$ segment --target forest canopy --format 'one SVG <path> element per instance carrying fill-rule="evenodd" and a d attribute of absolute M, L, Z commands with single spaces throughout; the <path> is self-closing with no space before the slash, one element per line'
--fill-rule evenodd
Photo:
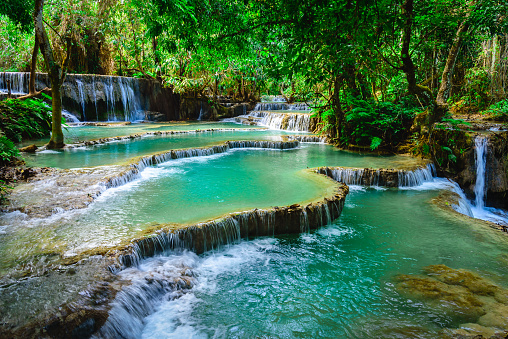
<path fill-rule="evenodd" d="M 420 131 L 427 133 L 434 123 L 446 119 L 450 112 L 473 113 L 484 111 L 495 111 L 499 119 L 506 119 L 508 80 L 508 1 L 486 0 L 477 1 L 441 0 L 282 1 L 278 0 L 261 1 L 131 0 L 78 1 L 48 0 L 44 3 L 43 20 L 56 64 L 65 65 L 64 73 L 111 74 L 150 78 L 180 93 L 193 93 L 213 99 L 226 95 L 242 101 L 257 100 L 263 94 L 282 94 L 289 101 L 308 101 L 321 120 L 321 129 L 338 143 L 352 143 L 376 148 L 383 143 L 392 144 L 408 136 L 408 127 L 417 113 L 422 113 Z M 7 0 L 0 5 L 1 71 L 30 71 L 35 35 L 32 18 L 34 2 L 22 0 Z M 37 71 L 48 72 L 47 62 L 39 53 L 35 66 Z"/>

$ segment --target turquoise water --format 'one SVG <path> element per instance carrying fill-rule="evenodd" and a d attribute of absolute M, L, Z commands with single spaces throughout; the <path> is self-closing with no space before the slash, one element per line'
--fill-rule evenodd
<path fill-rule="evenodd" d="M 257 208 L 266 208 L 274 206 L 284 206 L 322 198 L 333 193 L 332 182 L 323 176 L 308 172 L 306 169 L 325 165 L 334 166 L 382 167 L 398 161 L 407 163 L 412 159 L 405 157 L 360 156 L 354 153 L 338 151 L 335 147 L 323 144 L 302 144 L 301 148 L 288 150 L 239 149 L 211 156 L 172 160 L 155 167 L 146 168 L 137 180 L 107 191 L 86 209 L 59 214 L 47 219 L 37 220 L 0 219 L 0 224 L 8 224 L 10 231 L 2 239 L 3 244 L 0 248 L 0 266 L 9 267 L 17 258 L 29 256 L 43 248 L 54 247 L 56 251 L 69 254 L 100 246 L 111 246 L 136 236 L 142 231 L 158 223 L 194 223 L 222 216 L 227 213 Z M 242 136 L 245 132 L 235 132 Z M 105 155 L 97 151 L 97 156 Z M 33 239 L 39 239 L 34 244 Z"/>
<path fill-rule="evenodd" d="M 442 328 L 456 328 L 464 322 L 462 318 L 399 294 L 392 279 L 398 274 L 417 274 L 427 265 L 444 264 L 453 268 L 470 270 L 505 286 L 508 279 L 508 241 L 505 235 L 489 228 L 482 222 L 459 216 L 439 209 L 429 201 L 439 194 L 439 189 L 383 190 L 353 188 L 341 217 L 333 224 L 309 234 L 272 237 L 240 242 L 200 256 L 189 252 L 169 254 L 144 260 L 140 266 L 125 270 L 119 275 L 145 287 L 151 278 L 165 272 L 171 276 L 183 270 L 191 270 L 196 285 L 181 296 L 174 291 L 156 296 L 147 315 L 137 323 L 129 314 L 122 318 L 122 327 L 130 331 L 125 337 L 139 338 L 208 337 L 242 338 L 246 337 L 409 338 L 437 338 Z M 1 231 L 0 263 L 4 269 L 28 257 L 71 255 L 100 246 L 112 246 L 136 236 L 159 223 L 192 223 L 247 209 L 286 205 L 322 197 L 329 189 L 329 180 L 308 174 L 305 169 L 321 166 L 381 167 L 394 168 L 414 163 L 414 159 L 398 156 L 375 156 L 344 152 L 324 144 L 302 144 L 300 148 L 291 150 L 236 150 L 214 156 L 174 160 L 145 170 L 137 180 L 118 188 L 108 190 L 86 209 L 61 213 L 43 220 L 34 220 L 21 216 Z M 30 165 L 69 168 L 123 163 L 136 156 L 173 149 L 204 146 L 231 140 L 255 140 L 278 139 L 282 131 L 242 131 L 187 134 L 164 137 L 152 137 L 89 147 L 66 152 L 44 153 L 26 158 Z M 45 306 L 47 295 L 32 297 L 35 304 Z M 79 133 L 86 135 L 89 129 L 83 128 Z M 99 127 L 88 135 L 101 132 Z"/>
<path fill-rule="evenodd" d="M 46 151 L 33 154 L 23 154 L 24 158 L 28 166 L 41 167 L 73 168 L 90 167 L 120 163 L 125 162 L 134 157 L 175 149 L 200 147 L 222 143 L 228 140 L 280 140 L 280 135 L 290 135 L 295 133 L 280 131 L 247 129 L 238 131 L 219 131 L 147 137 L 131 140 L 119 141 L 62 151 Z M 323 154 L 310 153 L 304 161 L 310 161 L 306 166 L 311 167 L 327 165 L 326 159 L 339 153 L 347 161 L 341 166 L 381 167 L 396 166 L 400 163 L 414 163 L 414 160 L 408 157 L 394 156 L 381 157 L 377 156 L 362 156 L 352 153 L 338 151 L 329 145 L 322 148 Z M 321 161 L 313 161 L 318 158 Z"/>
<path fill-rule="evenodd" d="M 108 126 L 70 126 L 63 129 L 65 141 L 65 143 L 76 143 L 95 139 L 120 136 L 126 136 L 134 134 L 140 134 L 157 131 L 185 131 L 201 129 L 227 129 L 231 128 L 240 129 L 260 129 L 260 126 L 240 125 L 232 123 L 214 122 L 210 122 L 188 121 L 190 122 L 166 123 L 133 123 L 129 125 L 121 125 L 112 123 Z M 24 146 L 34 144 L 38 146 L 43 146 L 49 141 L 49 137 L 41 139 L 24 141 L 21 145 Z"/>
<path fill-rule="evenodd" d="M 155 307 L 156 311 L 145 319 L 138 331 L 143 338 L 191 337 L 200 338 L 235 338 L 256 337 L 301 338 L 317 337 L 336 338 L 437 338 L 442 328 L 457 328 L 463 320 L 398 294 L 392 278 L 398 274 L 418 274 L 423 266 L 441 264 L 454 268 L 464 268 L 481 274 L 502 285 L 508 281 L 508 268 L 506 264 L 508 243 L 505 235 L 470 221 L 450 217 L 429 204 L 429 200 L 437 195 L 437 191 L 368 190 L 351 192 L 343 214 L 334 224 L 312 233 L 299 236 L 282 236 L 245 241 L 199 257 L 189 253 L 146 260 L 138 270 L 144 272 L 162 272 L 181 265 L 192 268 L 198 282 L 190 292 L 175 300 L 164 298 Z"/>
<path fill-rule="evenodd" d="M 130 140 L 118 141 L 61 151 L 45 151 L 34 154 L 23 154 L 24 158 L 28 166 L 41 167 L 74 168 L 91 167 L 115 164 L 124 162 L 134 157 L 175 149 L 186 148 L 200 147 L 222 143 L 228 140 L 280 140 L 280 133 L 274 131 L 250 129 L 236 131 L 220 131 L 193 133 L 188 133 L 162 136 L 151 136 Z"/>

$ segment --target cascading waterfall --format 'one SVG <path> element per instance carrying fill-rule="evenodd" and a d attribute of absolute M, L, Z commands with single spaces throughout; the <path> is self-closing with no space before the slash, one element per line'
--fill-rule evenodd
<path fill-rule="evenodd" d="M 398 187 L 398 188 L 415 187 L 420 186 L 425 183 L 433 182 L 436 175 L 435 165 L 429 164 L 424 167 L 419 167 L 413 170 L 405 170 L 358 168 L 326 167 L 318 168 L 315 172 L 326 175 L 336 181 L 344 183 L 348 185 L 369 186 Z"/>
<path fill-rule="evenodd" d="M 27 78 L 28 73 L 20 72 L 5 72 L 0 74 L 0 92 L 8 92 L 8 87 L 10 86 L 12 94 L 26 94 L 27 92 L 25 89 L 25 82 Z"/>
<path fill-rule="evenodd" d="M 348 190 L 346 186 L 341 186 L 340 191 L 332 198 L 326 198 L 320 202 L 302 207 L 298 205 L 261 210 L 257 209 L 249 211 L 229 214 L 227 217 L 175 230 L 161 230 L 156 235 L 138 240 L 119 258 L 119 266 L 113 266 L 109 268 L 125 280 L 129 280 L 133 283 L 118 293 L 113 303 L 106 323 L 94 337 L 99 338 L 109 338 L 113 337 L 132 338 L 140 337 L 143 326 L 143 319 L 156 310 L 159 301 L 165 298 L 174 299 L 182 296 L 191 291 L 198 278 L 193 270 L 198 259 L 197 254 L 218 249 L 222 246 L 238 243 L 242 238 L 246 238 L 279 234 L 308 232 L 313 229 L 329 224 L 340 216 Z"/>
<path fill-rule="evenodd" d="M 96 117 L 98 117 L 97 99 L 96 93 L 95 82 L 95 76 L 92 76 L 92 91 L 94 103 L 96 113 Z"/>
<path fill-rule="evenodd" d="M 398 176 L 399 187 L 412 187 L 419 186 L 426 182 L 432 182 L 434 177 L 436 176 L 436 170 L 434 164 L 430 164 L 425 167 L 421 167 L 417 169 L 412 171 L 408 171 L 400 170 Z"/>
<path fill-rule="evenodd" d="M 476 208 L 481 209 L 485 208 L 485 202 L 484 202 L 486 194 L 486 163 L 487 149 L 488 141 L 486 137 L 482 136 L 477 136 L 475 139 L 475 157 L 476 177 L 476 181 L 474 189 L 475 197 L 475 204 Z"/>
<path fill-rule="evenodd" d="M 199 115 L 197 120 L 200 121 L 202 120 L 203 112 L 203 102 L 201 101 L 199 102 L 201 103 Z"/>
<path fill-rule="evenodd" d="M 297 132 L 309 132 L 311 118 L 309 113 L 282 113 L 272 112 L 270 111 L 285 110 L 306 110 L 306 111 L 310 110 L 309 105 L 300 103 L 290 104 L 279 102 L 272 103 L 263 102 L 256 104 L 256 105 L 253 111 L 246 115 L 246 105 L 243 106 L 244 114 L 234 118 L 223 119 L 226 122 L 233 122 L 243 124 L 255 124 L 268 127 L 272 129 L 283 130 Z"/>
<path fill-rule="evenodd" d="M 260 102 L 262 103 L 257 103 L 254 109 L 256 111 L 264 111 L 285 110 L 310 110 L 310 108 L 307 104 L 303 103 L 293 103 L 295 104 L 282 103 L 278 102 L 274 103 Z"/>
<path fill-rule="evenodd" d="M 86 121 L 85 106 L 86 106 L 84 90 L 83 82 L 80 80 L 76 79 L 76 83 L 77 85 L 79 98 L 82 109 L 83 119 L 83 121 Z"/>
<path fill-rule="evenodd" d="M 124 110 L 125 121 L 132 121 L 139 120 L 143 119 L 143 116 L 140 116 L 141 106 L 139 100 L 135 94 L 133 82 L 132 78 L 119 78 L 118 84 L 119 84 L 121 96 L 122 96 L 122 102 Z"/>
<path fill-rule="evenodd" d="M 115 117 L 114 110 L 115 112 L 115 99 L 113 81 L 112 77 L 108 77 L 106 82 L 104 82 L 104 92 L 106 101 L 108 117 L 108 121 L 112 121 L 116 120 Z"/>
<path fill-rule="evenodd" d="M 78 123 L 80 122 L 79 119 L 69 112 L 65 110 L 62 110 L 62 115 L 65 119 L 67 123 Z"/>

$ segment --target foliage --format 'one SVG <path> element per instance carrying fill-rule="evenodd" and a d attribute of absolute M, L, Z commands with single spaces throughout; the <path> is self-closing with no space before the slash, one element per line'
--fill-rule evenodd
<path fill-rule="evenodd" d="M 15 99 L 8 99 L 0 102 L 0 129 L 5 137 L 15 142 L 19 142 L 24 139 L 36 138 L 49 135 L 51 128 L 51 110 L 49 106 L 41 100 L 37 99 L 27 99 L 23 101 Z"/>
<path fill-rule="evenodd" d="M 9 163 L 13 161 L 18 155 L 19 157 L 19 151 L 11 140 L 4 136 L 0 136 L 0 165 L 4 165 Z M 0 189 L 0 192 L 2 196 L 4 192 L 3 189 L 3 185 Z"/>
<path fill-rule="evenodd" d="M 466 83 L 463 90 L 465 92 L 464 96 L 460 98 L 463 102 L 464 105 L 477 107 L 475 108 L 479 109 L 483 109 L 488 105 L 490 97 L 489 88 L 490 90 L 490 75 L 487 70 L 482 68 L 474 67 L 467 70 L 465 77 Z"/>
<path fill-rule="evenodd" d="M 508 98 L 497 103 L 493 104 L 485 111 L 482 113 L 490 114 L 492 118 L 492 119 L 502 121 L 508 122 Z"/>
<path fill-rule="evenodd" d="M 0 204 L 5 202 L 7 199 L 6 197 L 8 193 L 13 187 L 6 184 L 7 183 L 3 180 L 0 180 Z M 1 140 L 0 143 L 1 145 Z"/>
<path fill-rule="evenodd" d="M 29 61 L 30 60 L 31 50 L 33 47 L 33 34 L 22 31 L 20 26 L 17 25 L 6 16 L 0 15 L 0 71 L 26 71 L 30 64 Z"/>
<path fill-rule="evenodd" d="M 376 102 L 373 100 L 367 100 L 351 99 L 352 109 L 345 114 L 347 124 L 345 132 L 342 138 L 344 143 L 354 143 L 360 146 L 369 146 L 373 150 L 381 146 L 382 144 L 395 146 L 407 137 L 407 131 L 412 122 L 417 108 L 407 107 L 403 103 L 395 104 L 388 102 Z"/>

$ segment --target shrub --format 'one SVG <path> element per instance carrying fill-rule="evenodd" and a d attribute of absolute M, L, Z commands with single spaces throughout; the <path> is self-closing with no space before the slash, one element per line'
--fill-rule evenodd
<path fill-rule="evenodd" d="M 373 100 L 365 100 L 353 99 L 350 103 L 352 107 L 351 111 L 346 112 L 345 118 L 347 123 L 343 133 L 342 142 L 353 143 L 360 146 L 370 146 L 371 150 L 378 149 L 383 143 L 388 145 L 395 146 L 407 137 L 407 132 L 412 122 L 418 108 L 412 107 L 403 102 L 395 104 L 390 102 L 376 102 Z"/>
<path fill-rule="evenodd" d="M 11 140 L 4 136 L 0 136 L 0 165 L 4 165 L 9 163 L 13 161 L 19 155 L 19 151 Z"/>
<path fill-rule="evenodd" d="M 37 99 L 27 99 L 23 101 L 15 99 L 8 99 L 0 102 L 0 129 L 7 138 L 15 142 L 19 142 L 25 139 L 37 138 L 49 135 L 51 130 L 51 108 L 41 100 Z"/>
<path fill-rule="evenodd" d="M 492 119 L 502 121 L 508 122 L 508 99 L 506 99 L 501 101 L 490 106 L 487 110 L 482 113 L 486 113 L 491 115 Z"/>

